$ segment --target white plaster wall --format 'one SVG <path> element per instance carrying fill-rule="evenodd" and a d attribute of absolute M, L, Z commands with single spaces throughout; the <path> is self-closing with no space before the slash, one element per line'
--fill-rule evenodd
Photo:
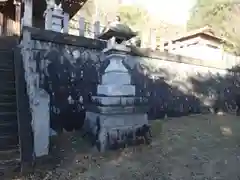
<path fill-rule="evenodd" d="M 191 45 L 186 47 L 180 48 L 176 48 L 178 49 L 171 51 L 175 54 L 176 54 L 189 57 L 196 58 L 196 59 L 209 60 L 213 61 L 214 60 L 222 60 L 222 50 L 218 48 L 213 48 L 205 45 L 197 44 L 195 45 Z"/>

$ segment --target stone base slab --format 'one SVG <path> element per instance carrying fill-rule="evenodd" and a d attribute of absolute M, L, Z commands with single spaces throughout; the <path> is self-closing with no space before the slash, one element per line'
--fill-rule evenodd
<path fill-rule="evenodd" d="M 144 113 L 148 111 L 148 106 L 101 106 L 89 105 L 91 106 L 86 106 L 89 111 L 96 113 L 108 115 L 112 115 L 121 114 L 125 115 L 128 114 L 128 115 L 135 114 Z"/>
<path fill-rule="evenodd" d="M 132 136 L 133 140 L 136 135 L 137 130 L 145 125 L 148 125 L 148 119 L 147 114 L 143 114 L 123 115 L 104 115 L 97 113 L 90 112 L 86 112 L 85 129 L 92 134 L 97 137 L 97 140 L 99 144 L 99 150 L 103 152 L 104 151 L 110 147 L 111 145 L 116 140 L 121 143 L 127 140 L 127 138 L 128 134 L 132 133 Z M 97 126 L 100 125 L 100 127 Z"/>
<path fill-rule="evenodd" d="M 143 97 L 112 97 L 96 96 L 92 96 L 92 102 L 97 105 L 107 106 L 114 105 L 112 106 L 117 105 L 125 105 L 123 106 L 130 105 L 138 105 L 147 104 L 148 100 L 147 98 Z"/>
<path fill-rule="evenodd" d="M 124 72 L 107 72 L 109 73 L 105 73 L 102 77 L 101 84 L 106 85 L 112 84 L 121 85 L 126 85 L 131 84 L 131 77 L 128 73 Z"/>
<path fill-rule="evenodd" d="M 97 89 L 97 93 L 98 95 L 113 96 L 135 96 L 135 86 L 131 85 L 117 85 L 113 84 L 115 85 L 98 85 Z"/>

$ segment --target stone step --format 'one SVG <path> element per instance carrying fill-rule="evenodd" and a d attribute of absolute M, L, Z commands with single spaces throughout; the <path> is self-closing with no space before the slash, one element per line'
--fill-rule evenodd
<path fill-rule="evenodd" d="M 0 63 L 0 67 L 8 67 L 12 69 L 14 68 L 14 63 L 13 59 L 1 57 Z M 2 57 L 1 50 L 0 52 L 0 53 Z"/>
<path fill-rule="evenodd" d="M 13 68 L 0 68 L 0 72 L 1 76 L 3 74 L 11 75 L 9 74 L 14 75 L 14 73 Z"/>
<path fill-rule="evenodd" d="M 1 123 L 0 126 L 0 136 L 5 135 L 16 135 L 17 137 L 18 133 L 18 123 L 16 122 L 14 123 Z"/>
<path fill-rule="evenodd" d="M 0 49 L 1 58 L 0 62 L 0 66 L 2 64 L 13 64 L 14 61 L 13 60 L 14 56 L 13 51 L 10 50 L 6 51 Z"/>
<path fill-rule="evenodd" d="M 9 150 L 18 148 L 18 142 L 19 140 L 17 135 L 0 135 L 0 151 L 5 150 Z"/>
<path fill-rule="evenodd" d="M 0 94 L 3 95 L 15 95 L 16 93 L 16 89 L 13 87 L 0 87 Z"/>
<path fill-rule="evenodd" d="M 131 85 L 116 85 L 112 84 L 114 85 L 98 85 L 97 90 L 97 94 L 101 96 L 101 95 L 106 96 L 135 96 L 135 86 Z"/>
<path fill-rule="evenodd" d="M 2 81 L 1 83 L 1 87 L 2 86 L 9 88 L 15 88 L 15 81 Z"/>
<path fill-rule="evenodd" d="M 12 75 L 13 71 L 13 68 L 1 68 L 0 66 L 0 74 L 1 72 L 4 73 L 11 73 Z"/>
<path fill-rule="evenodd" d="M 13 70 L 11 69 L 0 69 L 0 80 L 1 82 L 14 81 L 15 80 L 15 76 Z"/>
<path fill-rule="evenodd" d="M 126 72 L 118 72 L 112 71 L 114 72 L 110 72 L 103 74 L 103 75 L 101 79 L 101 84 L 106 85 L 110 84 L 127 85 L 131 84 L 131 76 Z M 117 78 L 117 82 L 116 80 Z"/>
<path fill-rule="evenodd" d="M 1 144 L 2 141 L 4 144 L 8 143 L 6 144 L 10 143 L 10 150 L 13 144 L 13 146 L 16 146 L 18 144 L 16 138 L 18 138 L 18 123 L 16 114 L 16 110 L 12 112 L 0 112 L 0 145 L 0 149 L 3 148 L 3 144 Z M 5 136 L 7 138 L 4 140 Z M 9 138 L 9 140 L 11 141 L 7 142 Z M 8 147 L 5 148 L 9 149 Z M 14 143 L 11 143 L 12 142 Z"/>
<path fill-rule="evenodd" d="M 14 61 L 12 59 L 6 58 L 7 59 L 2 59 L 0 62 L 0 69 L 13 69 L 14 67 Z M 0 52 L 1 54 L 1 50 Z"/>
<path fill-rule="evenodd" d="M 9 179 L 14 177 L 15 176 L 19 175 L 21 166 L 20 161 L 20 160 L 18 157 L 17 159 L 5 160 L 0 160 L 0 179 L 4 179 L 8 178 Z"/>
<path fill-rule="evenodd" d="M 15 124 L 17 121 L 17 112 L 0 112 L 0 124 L 7 124 L 5 123 Z"/>
<path fill-rule="evenodd" d="M 12 53 L 12 49 L 17 46 L 19 39 L 19 37 L 15 36 L 3 36 L 1 37 L 0 38 L 0 49 L 1 53 L 4 52 Z"/>
<path fill-rule="evenodd" d="M 9 95 L 0 94 L 0 103 L 11 102 L 16 102 L 16 95 L 15 94 Z"/>
<path fill-rule="evenodd" d="M 14 127 L 14 129 L 17 125 L 18 127 L 18 124 L 17 119 L 14 119 L 14 121 L 5 122 L 1 120 L 0 121 L 0 127 Z"/>
<path fill-rule="evenodd" d="M 0 64 L 0 69 L 8 67 L 8 69 L 13 69 L 14 67 L 14 58 L 13 51 L 2 51 L 0 50 L 1 57 Z"/>
<path fill-rule="evenodd" d="M 8 61 L 10 62 L 6 62 L 2 63 L 4 62 L 0 63 L 0 69 L 4 69 L 11 70 L 15 67 L 14 66 L 13 62 L 12 62 Z"/>
<path fill-rule="evenodd" d="M 16 102 L 8 102 L 6 103 L 0 103 L 0 112 L 16 112 L 17 111 L 17 107 Z"/>
<path fill-rule="evenodd" d="M 16 160 L 20 159 L 20 149 L 18 148 L 15 149 L 5 150 L 0 151 L 0 161 L 3 161 Z"/>
<path fill-rule="evenodd" d="M 0 37 L 0 54 L 1 58 L 0 63 L 0 179 L 5 179 L 7 175 L 12 176 L 14 172 L 20 170 L 20 157 L 19 146 L 18 127 L 16 107 L 16 96 L 15 83 L 14 64 L 14 60 L 13 47 L 15 47 L 17 43 L 17 37 Z"/>

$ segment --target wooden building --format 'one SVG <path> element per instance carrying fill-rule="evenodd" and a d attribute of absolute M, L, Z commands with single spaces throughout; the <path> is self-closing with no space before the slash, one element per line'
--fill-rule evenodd
<path fill-rule="evenodd" d="M 222 60 L 223 56 L 223 55 L 227 54 L 223 49 L 223 43 L 227 41 L 225 40 L 221 37 L 216 36 L 210 26 L 205 26 L 205 27 L 188 32 L 185 34 L 181 36 L 179 36 L 166 43 L 165 44 L 165 49 L 172 51 L 170 52 L 172 53 L 193 58 L 205 60 Z"/>
<path fill-rule="evenodd" d="M 23 18 L 26 7 L 28 8 L 26 15 L 28 20 L 26 21 L 31 21 L 31 26 L 40 28 L 44 28 L 44 19 L 43 15 L 46 8 L 46 0 L 0 0 L 0 35 L 3 36 L 9 36 L 18 35 L 20 34 L 21 20 Z M 88 0 L 55 0 L 56 4 L 62 3 L 62 6 L 63 10 L 69 14 L 70 18 L 73 17 L 86 2 Z"/>

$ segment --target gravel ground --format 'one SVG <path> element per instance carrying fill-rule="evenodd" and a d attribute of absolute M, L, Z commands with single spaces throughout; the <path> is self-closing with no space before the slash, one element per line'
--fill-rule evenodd
<path fill-rule="evenodd" d="M 79 134 L 68 134 L 60 137 L 53 142 L 57 145 L 53 149 L 53 153 L 52 157 L 45 160 L 44 162 L 38 163 L 35 174 L 30 177 L 21 178 L 24 180 L 84 180 L 177 180 L 240 180 L 240 173 L 239 169 L 240 165 L 240 122 L 239 117 L 228 115 L 198 115 L 194 116 L 167 119 L 165 122 L 158 121 L 154 121 L 152 125 L 154 136 L 152 146 L 142 146 L 127 148 L 122 150 L 101 154 L 92 149 L 81 139 Z"/>

